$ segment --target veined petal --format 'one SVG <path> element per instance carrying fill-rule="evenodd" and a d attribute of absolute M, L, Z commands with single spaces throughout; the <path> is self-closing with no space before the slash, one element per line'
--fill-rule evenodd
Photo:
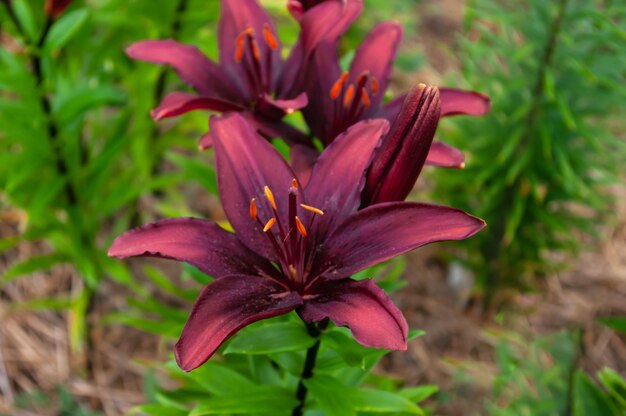
<path fill-rule="evenodd" d="M 357 210 L 360 204 L 360 195 L 365 183 L 365 173 L 374 156 L 374 150 L 380 145 L 382 137 L 388 132 L 389 124 L 386 120 L 378 119 L 371 119 L 357 123 L 339 136 L 322 152 L 313 169 L 310 180 L 305 189 L 308 203 L 328 213 L 316 220 L 315 234 L 318 242 L 346 217 Z"/>
<path fill-rule="evenodd" d="M 407 350 L 408 325 L 403 315 L 383 291 L 370 279 L 359 281 L 348 279 L 333 281 L 324 281 L 314 288 L 312 298 L 305 300 L 304 305 L 297 311 L 304 321 L 311 322 L 316 322 L 329 317 L 337 326 L 347 326 L 351 330 L 354 337 L 360 344 L 369 347 L 397 350 Z"/>
<path fill-rule="evenodd" d="M 465 156 L 460 150 L 445 143 L 438 141 L 433 141 L 431 146 L 425 163 L 429 165 L 442 167 L 455 168 L 463 168 L 465 165 Z"/>
<path fill-rule="evenodd" d="M 362 206 L 383 202 L 404 200 L 412 189 L 420 173 L 427 156 L 438 123 L 440 111 L 439 96 L 437 88 L 431 88 L 422 84 L 412 89 L 405 100 L 399 115 L 392 124 L 390 131 L 385 137 L 367 175 L 367 183 L 362 195 Z"/>
<path fill-rule="evenodd" d="M 256 276 L 240 275 L 233 275 L 213 281 L 202 290 L 194 305 L 190 316 L 175 347 L 175 354 L 178 365 L 185 371 L 191 371 L 206 362 L 225 341 L 240 329 L 254 322 L 290 312 L 301 303 L 301 297 L 295 292 L 290 292 L 272 280 Z"/>
<path fill-rule="evenodd" d="M 166 64 L 174 68 L 180 78 L 192 87 L 200 94 L 223 98 L 227 100 L 236 100 L 236 96 L 229 87 L 232 83 L 224 71 L 207 57 L 196 47 L 179 43 L 173 40 L 145 40 L 134 43 L 126 49 L 127 56 L 135 59 L 160 64 Z"/>
<path fill-rule="evenodd" d="M 305 13 L 300 20 L 301 30 L 301 36 L 306 56 L 313 51 L 320 42 L 324 41 L 335 44 L 359 15 L 363 8 L 363 0 L 335 0 L 333 1 L 325 1 L 313 7 Z"/>
<path fill-rule="evenodd" d="M 267 185 L 276 196 L 275 201 L 282 222 L 288 225 L 288 192 L 295 175 L 284 159 L 271 144 L 258 135 L 242 116 L 236 113 L 230 113 L 220 117 L 212 116 L 210 123 L 214 145 L 219 193 L 225 212 L 239 239 L 251 249 L 265 257 L 275 259 L 275 254 L 265 235 L 259 228 L 259 224 L 249 216 L 250 199 L 255 198 L 257 202 L 258 218 L 265 223 L 275 215 L 263 191 Z"/>
<path fill-rule="evenodd" d="M 378 86 L 378 91 L 374 94 L 369 87 L 372 108 L 376 108 L 381 101 L 390 78 L 392 68 L 402 36 L 402 28 L 399 24 L 392 22 L 384 22 L 375 27 L 367 36 L 357 49 L 353 60 L 350 69 L 351 82 L 355 82 L 360 75 L 367 72 L 376 79 Z"/>
<path fill-rule="evenodd" d="M 438 241 L 459 240 L 467 238 L 475 234 L 485 226 L 485 222 L 458 209 L 441 206 L 409 202 L 388 202 L 374 205 L 357 212 L 344 221 L 325 241 L 324 248 L 317 262 L 315 275 L 322 273 L 323 278 L 340 279 L 424 245 Z"/>
<path fill-rule="evenodd" d="M 205 96 L 201 96 L 193 95 L 181 92 L 172 92 L 163 99 L 159 106 L 151 111 L 151 116 L 156 120 L 160 120 L 164 118 L 172 117 L 198 109 L 212 110 L 221 112 L 228 111 L 240 111 L 244 108 L 236 104 L 222 99 Z"/>
<path fill-rule="evenodd" d="M 303 83 L 309 98 L 309 104 L 304 108 L 302 112 L 313 135 L 319 138 L 326 146 L 335 138 L 330 136 L 334 134 L 332 125 L 339 107 L 330 95 L 334 85 L 341 76 L 341 71 L 335 46 L 325 42 L 319 45 L 311 57 L 310 62 L 306 69 L 307 75 Z"/>
<path fill-rule="evenodd" d="M 187 262 L 210 276 L 219 277 L 230 274 L 274 274 L 274 269 L 268 261 L 246 248 L 235 235 L 226 231 L 214 223 L 192 218 L 176 218 L 163 220 L 155 223 L 131 230 L 117 237 L 108 251 L 108 255 L 120 258 L 139 256 L 158 257 Z"/>
<path fill-rule="evenodd" d="M 290 159 L 292 168 L 295 172 L 302 186 L 306 187 L 308 183 L 314 166 L 320 154 L 315 148 L 302 145 L 293 145 L 290 149 Z"/>
<path fill-rule="evenodd" d="M 477 92 L 445 87 L 440 87 L 441 103 L 441 110 L 442 116 L 463 115 L 479 116 L 489 112 L 491 108 L 491 103 L 490 99 L 487 95 Z"/>

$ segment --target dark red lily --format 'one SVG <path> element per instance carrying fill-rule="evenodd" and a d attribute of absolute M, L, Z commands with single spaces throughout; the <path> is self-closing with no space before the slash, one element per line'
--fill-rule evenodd
<path fill-rule="evenodd" d="M 327 145 L 348 127 L 361 120 L 376 117 L 383 117 L 394 123 L 407 96 L 405 93 L 386 104 L 382 102 L 390 77 L 393 64 L 402 36 L 402 26 L 392 22 L 386 22 L 379 25 L 370 32 L 356 51 L 354 58 L 348 71 L 341 71 L 335 45 L 329 44 L 319 45 L 314 55 L 314 65 L 306 89 L 310 102 L 303 112 L 312 133 Z M 484 114 L 490 110 L 490 101 L 487 96 L 476 92 L 440 87 L 439 91 L 441 100 L 441 117 L 463 114 L 476 115 Z M 428 157 L 427 163 L 440 166 L 459 167 L 463 162 L 463 154 L 447 145 L 434 142 L 432 155 Z"/>
<path fill-rule="evenodd" d="M 173 67 L 181 78 L 195 90 L 196 94 L 173 92 L 166 96 L 157 108 L 152 111 L 152 116 L 157 120 L 182 114 L 195 109 L 203 109 L 221 112 L 241 112 L 267 137 L 280 136 L 292 141 L 304 141 L 303 135 L 279 120 L 286 114 L 304 107 L 307 103 L 307 97 L 300 86 L 302 65 L 307 61 L 318 44 L 323 40 L 333 42 L 332 36 L 339 37 L 350 23 L 342 20 L 344 9 L 339 3 L 330 2 L 321 5 L 308 13 L 302 20 L 300 38 L 286 62 L 281 57 L 282 46 L 273 22 L 256 0 L 221 0 L 221 16 L 219 24 L 218 40 L 220 54 L 218 63 L 213 62 L 194 46 L 181 44 L 173 40 L 144 40 L 127 47 L 127 54 L 132 58 Z M 334 27 L 335 32 L 329 36 L 329 27 Z M 207 147 L 211 142 L 202 142 L 201 146 Z"/>
<path fill-rule="evenodd" d="M 243 327 L 257 321 L 295 310 L 305 322 L 314 322 L 329 318 L 338 325 L 349 327 L 357 341 L 366 346 L 400 350 L 406 349 L 408 326 L 400 311 L 372 280 L 355 281 L 349 277 L 356 272 L 431 242 L 467 238 L 483 228 L 485 222 L 458 210 L 440 206 L 407 202 L 382 203 L 360 210 L 360 193 L 365 181 L 364 173 L 389 124 L 384 120 L 370 120 L 358 123 L 338 138 L 322 153 L 305 188 L 280 154 L 251 128 L 240 115 L 233 113 L 211 120 L 220 195 L 226 215 L 236 233 L 230 233 L 211 222 L 188 218 L 166 220 L 128 232 L 117 238 L 109 250 L 109 255 L 121 258 L 133 256 L 153 256 L 188 262 L 216 279 L 203 289 L 195 304 L 175 349 L 177 362 L 186 371 L 192 370 L 208 360 L 223 342 Z M 346 153 L 352 156 L 348 164 L 345 159 Z"/>

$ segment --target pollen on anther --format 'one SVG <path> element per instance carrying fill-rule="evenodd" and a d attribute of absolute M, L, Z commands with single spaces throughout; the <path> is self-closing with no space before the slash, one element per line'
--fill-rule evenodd
<path fill-rule="evenodd" d="M 274 196 L 272 192 L 268 186 L 265 186 L 264 188 L 264 192 L 266 197 L 270 203 L 274 210 L 277 210 L 277 206 L 275 201 Z"/>
<path fill-rule="evenodd" d="M 300 206 L 304 209 L 314 213 L 318 215 L 324 215 L 324 212 L 320 209 L 304 204 L 300 204 Z"/>
<path fill-rule="evenodd" d="M 273 217 L 268 220 L 263 229 L 263 232 L 268 232 L 273 226 L 276 222 L 276 219 Z"/>
<path fill-rule="evenodd" d="M 257 219 L 257 208 L 255 198 L 252 198 L 250 204 L 250 208 L 249 210 L 251 218 L 255 220 Z"/>
<path fill-rule="evenodd" d="M 305 227 L 297 216 L 295 216 L 295 221 L 296 227 L 299 232 L 303 237 L 307 237 L 307 232 Z"/>
<path fill-rule="evenodd" d="M 292 187 L 296 189 L 298 188 L 298 183 L 296 179 L 294 177 L 292 180 Z"/>
<path fill-rule="evenodd" d="M 345 94 L 343 103 L 344 107 L 349 107 L 352 102 L 354 95 L 355 89 L 353 84 L 351 84 Z"/>
<path fill-rule="evenodd" d="M 342 88 L 347 79 L 349 74 L 348 71 L 344 71 L 338 80 L 336 81 L 331 89 L 330 94 L 331 99 L 334 100 L 336 99 L 341 91 Z"/>
<path fill-rule="evenodd" d="M 274 37 L 268 24 L 266 23 L 264 26 L 263 30 L 263 34 L 266 42 L 271 49 L 277 49 L 278 45 L 276 38 Z"/>

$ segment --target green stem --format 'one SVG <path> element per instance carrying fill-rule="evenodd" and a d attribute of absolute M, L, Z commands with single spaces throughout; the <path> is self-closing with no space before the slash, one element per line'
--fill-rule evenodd
<path fill-rule="evenodd" d="M 303 382 L 312 377 L 314 370 L 319 349 L 321 342 L 321 336 L 328 325 L 328 320 L 326 319 L 317 324 L 313 323 L 306 323 L 307 330 L 312 337 L 316 338 L 316 342 L 307 351 L 304 366 L 300 378 L 296 392 L 296 397 L 299 402 L 298 406 L 293 409 L 292 416 L 302 416 L 308 392 L 307 386 Z"/>

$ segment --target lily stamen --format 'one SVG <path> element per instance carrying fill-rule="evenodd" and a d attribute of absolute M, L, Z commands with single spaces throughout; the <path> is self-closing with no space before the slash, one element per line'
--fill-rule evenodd
<path fill-rule="evenodd" d="M 330 96 L 332 100 L 336 100 L 340 93 L 349 75 L 348 71 L 344 71 L 340 77 L 334 84 L 331 89 L 330 94 Z"/>
<path fill-rule="evenodd" d="M 263 232 L 268 232 L 273 226 L 276 222 L 276 218 L 273 217 L 268 220 L 263 229 Z"/>
<path fill-rule="evenodd" d="M 347 108 L 350 106 L 354 97 L 355 88 L 353 84 L 351 84 L 348 88 L 344 97 L 343 106 Z"/>
<path fill-rule="evenodd" d="M 324 215 L 324 213 L 321 209 L 311 206 L 304 204 L 300 204 L 300 206 L 304 209 L 314 213 L 318 215 Z"/>
<path fill-rule="evenodd" d="M 253 220 L 257 220 L 257 208 L 255 198 L 252 198 L 250 204 L 249 212 L 251 217 Z"/>
<path fill-rule="evenodd" d="M 302 236 L 306 238 L 307 236 L 307 231 L 305 227 L 301 221 L 298 217 L 299 216 L 295 216 L 295 221 L 296 227 L 299 232 Z"/>
<path fill-rule="evenodd" d="M 264 188 L 264 192 L 266 197 L 270 203 L 272 207 L 275 211 L 277 210 L 277 206 L 275 201 L 274 196 L 272 192 L 268 186 L 265 186 Z"/>
<path fill-rule="evenodd" d="M 272 49 L 277 49 L 278 45 L 278 43 L 276 39 L 272 33 L 270 28 L 268 24 L 266 23 L 263 28 L 263 35 L 266 42 L 268 46 Z"/>

